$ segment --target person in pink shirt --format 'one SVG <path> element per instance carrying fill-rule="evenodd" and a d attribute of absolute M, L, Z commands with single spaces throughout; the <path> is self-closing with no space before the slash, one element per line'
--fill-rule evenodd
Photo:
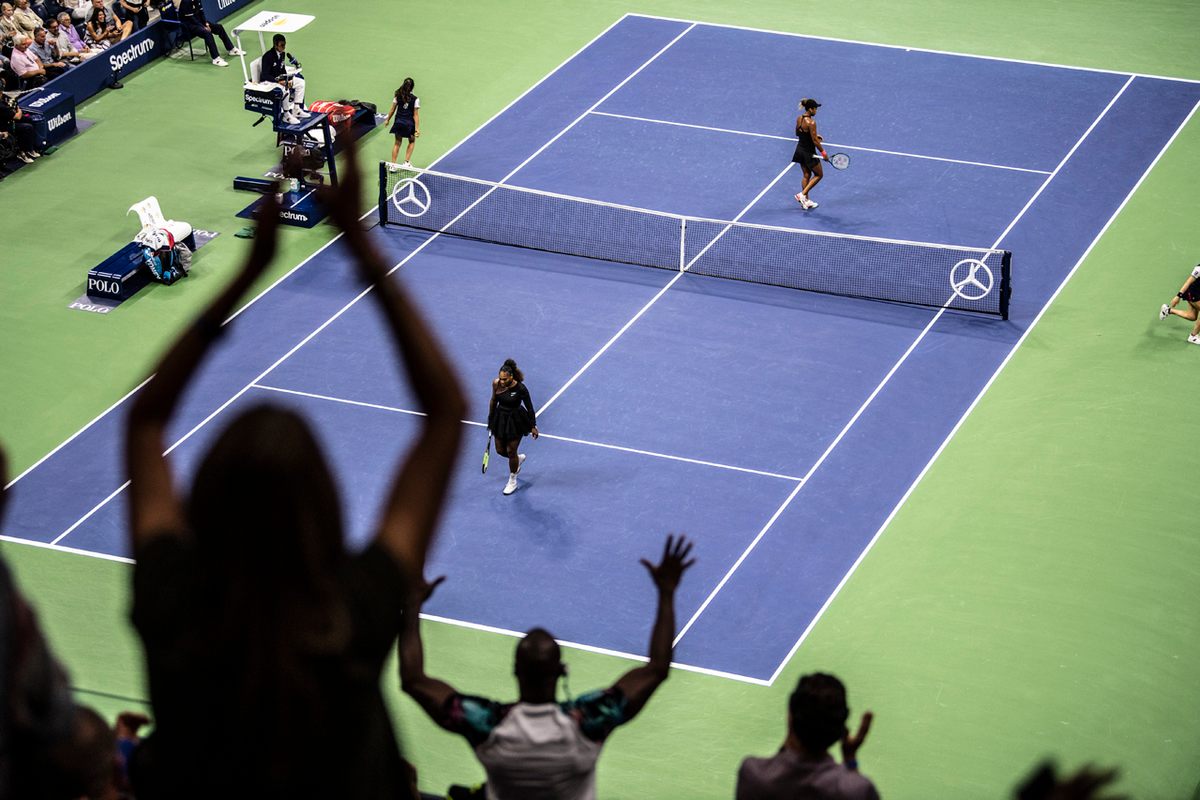
<path fill-rule="evenodd" d="M 46 69 L 40 60 L 30 49 L 32 40 L 28 35 L 20 34 L 14 40 L 14 49 L 10 58 L 12 69 L 22 80 L 26 89 L 38 86 L 46 81 Z"/>

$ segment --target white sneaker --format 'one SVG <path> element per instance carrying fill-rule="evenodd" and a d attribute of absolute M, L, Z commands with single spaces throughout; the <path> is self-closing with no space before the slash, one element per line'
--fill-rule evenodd
<path fill-rule="evenodd" d="M 393 163 L 388 163 L 386 168 L 389 173 L 395 173 L 401 171 L 401 166 Z"/>
<path fill-rule="evenodd" d="M 403 169 L 412 169 L 414 168 L 411 162 L 407 161 L 402 164 Z"/>
<path fill-rule="evenodd" d="M 311 112 L 302 108 L 300 108 L 293 113 L 302 118 L 308 118 L 312 116 Z"/>
<path fill-rule="evenodd" d="M 1190 343 L 1200 345 L 1200 335 L 1193 334 L 1187 337 L 1187 341 Z"/>
<path fill-rule="evenodd" d="M 515 473 L 511 473 L 502 493 L 507 496 L 513 494 L 517 488 L 517 478 Z"/>
<path fill-rule="evenodd" d="M 246 52 L 240 48 L 235 47 L 228 51 L 228 54 L 232 56 L 237 57 L 246 55 Z"/>
<path fill-rule="evenodd" d="M 805 196 L 801 193 L 797 193 L 799 194 L 794 195 L 794 199 L 803 207 L 807 207 L 806 205 L 807 201 Z"/>
<path fill-rule="evenodd" d="M 806 206 L 807 210 L 811 210 L 817 208 L 820 204 L 815 201 L 809 199 Z"/>
<path fill-rule="evenodd" d="M 1160 309 L 1160 320 L 1165 320 L 1170 314 L 1170 308 L 1168 304 L 1163 304 Z"/>
<path fill-rule="evenodd" d="M 292 125 L 298 124 L 300 121 L 296 115 L 292 114 L 284 114 L 281 118 L 284 123 Z"/>
<path fill-rule="evenodd" d="M 519 462 L 517 471 L 518 475 L 524 463 L 526 458 L 526 454 L 519 454 L 518 459 Z"/>
<path fill-rule="evenodd" d="M 225 67 L 229 66 L 227 62 L 223 59 L 219 57 L 212 60 L 212 64 L 219 67 Z"/>

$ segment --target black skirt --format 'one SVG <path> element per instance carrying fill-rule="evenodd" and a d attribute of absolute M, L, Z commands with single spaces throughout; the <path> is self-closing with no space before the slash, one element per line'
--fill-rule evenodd
<path fill-rule="evenodd" d="M 390 132 L 394 135 L 403 138 L 412 138 L 415 130 L 415 125 L 413 120 L 409 119 L 402 119 L 397 117 L 393 122 Z"/>
<path fill-rule="evenodd" d="M 502 441 L 511 441 L 519 439 L 533 431 L 527 410 L 522 406 L 509 410 L 497 405 L 488 420 L 488 426 L 497 440 Z"/>

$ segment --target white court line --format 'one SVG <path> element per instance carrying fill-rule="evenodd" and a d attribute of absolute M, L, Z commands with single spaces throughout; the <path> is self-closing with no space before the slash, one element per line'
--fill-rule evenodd
<path fill-rule="evenodd" d="M 517 638 L 524 638 L 524 633 L 482 624 L 464 621 L 421 612 L 420 617 L 425 620 L 447 624 L 459 627 Z M 766 680 L 681 663 L 672 661 L 671 667 L 677 669 L 766 687 L 770 685 Z M 555 641 L 562 647 L 645 663 L 649 661 L 648 657 L 595 646 L 556 639 Z"/>
<path fill-rule="evenodd" d="M 945 312 L 948 304 L 954 298 L 953 293 L 945 304 L 940 308 L 867 398 L 806 474 L 803 482 L 794 489 L 729 569 L 705 600 L 676 636 L 675 643 L 677 645 L 732 577 L 807 482 L 828 457 L 891 379 L 901 366 L 925 338 Z M 997 248 L 1045 189 L 1119 99 L 1135 78 L 1131 75 L 1124 84 L 1081 136 L 1012 221 L 997 238 L 991 249 Z"/>
<path fill-rule="evenodd" d="M 740 211 L 736 217 L 693 258 L 629 320 L 556 392 L 539 408 L 539 413 L 543 413 L 593 364 L 684 275 L 688 269 L 731 229 L 732 225 L 743 217 L 790 169 L 792 164 L 788 163 L 781 172 Z"/>
<path fill-rule="evenodd" d="M 552 70 L 529 87 L 439 157 L 431 164 L 431 168 L 451 154 L 558 72 L 575 58 L 621 23 L 623 17 L 614 22 L 578 49 Z M 116 402 L 98 415 L 9 482 L 5 488 L 9 488 L 77 438 L 118 407 L 147 383 L 154 375 L 150 375 Z M 233 313 L 222 325 L 226 325 L 343 236 L 340 232 L 294 267 L 281 276 Z M 377 205 L 362 216 L 360 220 L 378 211 Z"/>
<path fill-rule="evenodd" d="M 633 72 L 626 77 L 592 106 L 513 169 L 493 187 L 474 201 L 439 230 L 420 244 L 387 272 L 385 277 L 389 276 L 419 253 L 459 220 L 487 198 L 492 193 L 587 116 L 589 112 L 602 103 L 665 52 L 695 26 L 686 28 Z M 373 285 L 367 287 L 303 339 L 185 434 L 164 452 L 164 457 L 172 452 L 272 371 L 289 358 L 373 290 Z M 130 485 L 127 479 L 123 484 L 55 538 L 52 543 L 57 544 L 109 503 Z"/>
<path fill-rule="evenodd" d="M 125 557 L 112 555 L 99 552 L 74 548 L 66 546 L 9 536 L 0 535 L 0 541 L 69 553 L 86 557 L 128 564 L 133 564 L 135 560 Z"/>
<path fill-rule="evenodd" d="M 290 207 L 294 209 L 310 196 L 316 192 L 315 188 L 306 193 L 293 203 Z M 359 221 L 372 212 L 368 212 L 362 216 Z"/>
<path fill-rule="evenodd" d="M 1200 80 L 1184 78 L 1080 66 L 968 53 L 953 51 L 881 43 L 760 28 L 723 23 L 709 22 L 630 12 L 625 17 L 636 17 L 673 22 L 699 24 L 703 26 L 760 33 L 767 33 L 782 36 L 890 49 L 1008 63 L 1020 64 L 1066 70 L 1115 75 L 1123 77 L 1128 76 L 1193 84 L 1200 83 Z"/>
<path fill-rule="evenodd" d="M 1199 101 L 1175 131 L 1089 245 L 982 388 L 883 522 L 865 547 L 847 571 L 771 676 L 769 683 L 773 685 L 818 622 L 903 506 L 1012 358 L 1089 255 L 1176 139 L 1200 108 Z"/>
<path fill-rule="evenodd" d="M 581 439 L 541 432 L 540 438 L 624 452 L 680 462 L 779 479 L 793 482 L 800 481 L 798 477 L 749 468 L 690 458 L 612 444 Z M 414 416 L 426 416 L 425 412 L 368 402 L 355 400 L 256 383 L 253 388 L 325 401 Z M 464 425 L 486 428 L 486 423 L 469 420 L 460 420 Z"/>
<path fill-rule="evenodd" d="M 833 148 L 882 154 L 911 158 L 1038 174 L 1049 175 L 1049 171 L 966 160 L 851 145 L 825 142 L 827 148 Z M 599 111 L 594 111 L 593 115 L 622 119 L 743 136 L 773 139 L 795 143 L 796 137 L 745 131 L 652 118 Z"/>

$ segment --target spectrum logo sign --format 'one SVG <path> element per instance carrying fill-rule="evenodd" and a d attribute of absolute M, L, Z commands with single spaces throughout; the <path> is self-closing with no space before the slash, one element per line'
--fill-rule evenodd
<path fill-rule="evenodd" d="M 122 53 L 110 55 L 109 59 L 110 67 L 114 72 L 118 72 L 134 61 L 154 51 L 157 45 L 153 39 L 148 38 L 130 47 Z"/>

